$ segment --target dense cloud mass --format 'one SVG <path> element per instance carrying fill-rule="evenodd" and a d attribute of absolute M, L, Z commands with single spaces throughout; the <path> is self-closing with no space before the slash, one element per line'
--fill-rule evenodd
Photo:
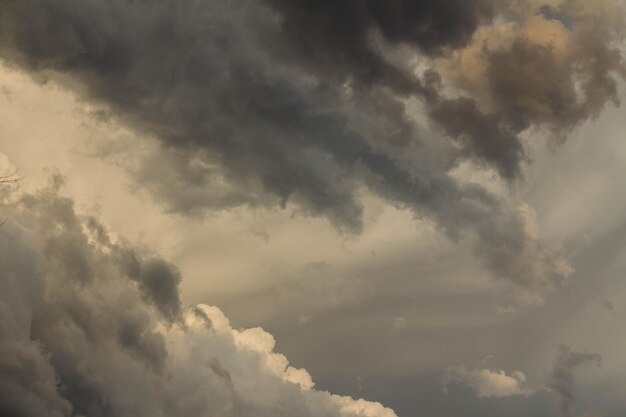
<path fill-rule="evenodd" d="M 120 239 L 112 239 L 95 218 L 77 216 L 70 199 L 58 196 L 58 179 L 56 185 L 34 194 L 25 194 L 5 200 L 1 211 L 10 218 L 0 232 L 0 415 L 13 417 L 70 416 L 272 416 L 394 417 L 396 413 L 377 403 L 337 396 L 315 390 L 310 375 L 304 370 L 291 367 L 285 357 L 274 352 L 274 338 L 260 328 L 234 330 L 219 308 L 202 305 L 183 309 L 178 294 L 179 274 L 174 266 L 163 260 L 140 253 Z"/>
<path fill-rule="evenodd" d="M 526 156 L 520 136 L 529 129 L 546 130 L 559 139 L 584 120 L 597 114 L 607 100 L 615 99 L 616 75 L 624 75 L 623 59 L 613 43 L 622 37 L 622 10 L 618 2 L 604 1 L 592 8 L 577 0 L 517 2 L 468 1 L 267 1 L 233 2 L 220 0 L 184 2 L 29 0 L 2 4 L 0 23 L 1 52 L 7 61 L 43 79 L 51 77 L 71 87 L 119 121 L 141 133 L 159 138 L 172 163 L 160 170 L 140 169 L 142 184 L 170 209 L 184 214 L 239 205 L 294 205 L 302 213 L 326 217 L 339 229 L 354 233 L 362 229 L 362 204 L 359 197 L 364 188 L 435 222 L 449 238 L 473 240 L 476 252 L 496 276 L 507 278 L 534 294 L 559 285 L 571 270 L 560 256 L 526 232 L 525 221 L 515 205 L 491 194 L 480 185 L 460 183 L 450 172 L 464 160 L 495 169 L 508 182 L 520 177 Z M 407 103 L 413 99 L 420 103 L 431 126 L 419 126 Z"/>
<path fill-rule="evenodd" d="M 397 93 L 408 95 L 418 92 L 425 93 L 425 86 L 406 68 L 401 68 L 387 61 L 381 52 L 373 44 L 373 35 L 378 32 L 390 43 L 407 43 L 428 54 L 440 53 L 446 48 L 461 47 L 468 43 L 479 24 L 491 19 L 495 13 L 492 0 L 464 1 L 453 0 L 437 1 L 414 1 L 396 0 L 384 2 L 368 0 L 352 0 L 337 2 L 331 0 L 319 1 L 303 1 L 269 0 L 270 4 L 281 13 L 281 30 L 287 42 L 293 46 L 294 55 L 308 67 L 323 75 L 324 80 L 330 78 L 341 82 L 352 81 L 362 84 L 382 84 L 390 87 Z"/>

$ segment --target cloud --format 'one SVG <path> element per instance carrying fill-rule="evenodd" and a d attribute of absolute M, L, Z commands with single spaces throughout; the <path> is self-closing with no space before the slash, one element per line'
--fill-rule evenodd
<path fill-rule="evenodd" d="M 386 41 L 394 44 L 407 43 L 428 54 L 436 54 L 447 48 L 456 48 L 468 43 L 479 24 L 491 20 L 495 12 L 494 1 L 482 0 L 470 2 L 456 0 L 415 2 L 402 0 L 395 0 L 382 3 L 375 1 L 346 1 L 339 4 L 330 0 L 314 2 L 278 0 L 267 0 L 281 14 L 281 33 L 292 46 L 292 50 L 297 60 L 324 77 L 341 81 L 352 80 L 365 84 L 384 84 L 403 94 L 412 94 L 424 88 L 416 77 L 406 68 L 400 68 L 386 60 L 383 51 L 376 49 L 372 36 L 374 31 L 380 33 Z"/>
<path fill-rule="evenodd" d="M 533 128 L 565 133 L 598 112 L 615 94 L 614 74 L 624 72 L 620 53 L 611 45 L 622 37 L 621 10 L 604 1 L 603 15 L 615 16 L 610 26 L 598 28 L 596 12 L 574 1 L 550 3 L 550 14 L 540 1 L 525 10 L 515 2 L 467 1 L 388 2 L 362 1 L 333 2 L 255 1 L 236 3 L 223 0 L 148 3 L 122 1 L 26 0 L 4 4 L 0 22 L 1 52 L 8 62 L 42 79 L 52 79 L 77 92 L 84 99 L 103 108 L 99 115 L 158 141 L 155 152 L 128 160 L 139 186 L 151 191 L 170 211 L 193 214 L 240 205 L 294 207 L 302 214 L 325 217 L 342 232 L 357 233 L 363 228 L 363 189 L 435 222 L 442 232 L 455 241 L 473 241 L 474 250 L 495 275 L 540 295 L 562 283 L 571 269 L 558 253 L 524 231 L 524 220 L 507 196 L 497 196 L 477 184 L 463 184 L 450 173 L 463 160 L 494 169 L 510 182 L 520 177 L 525 156 L 520 134 Z M 530 31 L 534 20 L 553 26 L 570 25 L 552 37 L 567 37 L 565 50 L 551 45 L 550 30 Z M 406 102 L 420 101 L 431 126 L 418 126 Z M 503 19 L 511 28 L 511 41 L 497 49 L 490 44 L 500 33 Z M 456 65 L 474 78 L 464 79 L 448 69 Z M 545 33 L 548 38 L 529 38 L 529 33 Z M 416 60 L 427 69 L 415 73 Z"/>
<path fill-rule="evenodd" d="M 521 371 L 515 371 L 508 375 L 504 370 L 476 369 L 469 370 L 463 365 L 452 368 L 448 368 L 444 374 L 443 379 L 444 390 L 448 385 L 455 384 L 461 384 L 470 387 L 475 393 L 478 398 L 503 398 L 513 396 L 527 396 L 532 394 L 536 391 L 522 386 L 526 380 L 526 376 Z"/>
<path fill-rule="evenodd" d="M 595 1 L 593 7 L 581 0 L 520 2 L 515 0 L 496 2 L 487 0 L 475 1 L 414 2 L 398 0 L 381 4 L 375 1 L 348 1 L 338 5 L 333 1 L 308 2 L 269 0 L 281 13 L 283 34 L 294 46 L 299 62 L 325 80 L 336 79 L 367 86 L 382 85 L 390 87 L 399 95 L 418 96 L 424 99 L 428 113 L 446 135 L 456 140 L 468 155 L 496 168 L 503 177 L 510 179 L 518 178 L 526 158 L 520 134 L 530 128 L 548 130 L 557 141 L 562 141 L 573 128 L 597 114 L 608 101 L 617 101 L 617 78 L 626 76 L 626 68 L 617 43 L 624 37 L 623 5 L 617 0 Z M 410 51 L 403 54 L 404 58 L 389 59 L 399 47 L 408 47 Z M 460 94 L 440 90 L 442 85 L 460 89 Z M 384 42 L 376 42 L 376 34 L 380 34 Z M 417 74 L 411 62 L 418 62 Z M 437 63 L 429 67 L 431 57 Z"/>
<path fill-rule="evenodd" d="M 274 337 L 260 328 L 235 330 L 219 308 L 203 305 L 183 309 L 177 296 L 180 276 L 175 267 L 145 250 L 137 250 L 121 238 L 113 238 L 95 218 L 76 215 L 72 200 L 59 195 L 59 179 L 52 186 L 33 194 L 12 195 L 4 199 L 2 210 L 9 219 L 0 231 L 0 268 L 3 272 L 0 289 L 0 414 L 16 416 L 122 416 L 139 415 L 162 416 L 287 416 L 394 417 L 395 413 L 379 404 L 335 395 L 315 389 L 311 377 L 305 370 L 292 367 L 284 356 L 274 352 Z"/>
<path fill-rule="evenodd" d="M 451 82 L 473 96 L 476 103 L 493 115 L 494 125 L 506 128 L 514 135 L 531 127 L 547 131 L 556 143 L 563 141 L 572 130 L 584 121 L 596 116 L 609 101 L 617 102 L 617 79 L 626 77 L 626 67 L 618 43 L 624 34 L 624 10 L 622 2 L 601 0 L 591 3 L 576 0 L 553 2 L 527 2 L 512 5 L 513 18 L 480 28 L 469 45 L 456 53 L 454 58 L 443 64 Z M 511 158 L 506 166 L 514 167 L 515 158 Z"/>
<path fill-rule="evenodd" d="M 553 365 L 548 386 L 558 394 L 560 411 L 563 417 L 570 417 L 574 415 L 572 408 L 575 398 L 575 378 L 574 371 L 578 368 L 585 365 L 594 364 L 600 366 L 601 362 L 601 357 L 598 353 L 579 352 L 572 350 L 569 346 L 561 345 L 558 352 Z M 595 415 L 595 412 L 589 412 L 588 415 Z"/>

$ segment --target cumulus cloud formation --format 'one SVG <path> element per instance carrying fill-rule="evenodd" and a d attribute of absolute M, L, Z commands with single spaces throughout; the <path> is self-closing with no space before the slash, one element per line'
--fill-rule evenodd
<path fill-rule="evenodd" d="M 574 371 L 579 368 L 585 365 L 595 364 L 599 367 L 602 360 L 600 355 L 596 353 L 582 352 L 576 351 L 565 345 L 561 345 L 558 352 L 553 365 L 548 386 L 558 394 L 559 398 L 559 408 L 562 416 L 566 417 L 570 417 L 574 416 L 573 406 L 575 398 L 575 378 Z M 596 411 L 589 411 L 585 415 L 597 415 Z"/>
<path fill-rule="evenodd" d="M 521 138 L 528 130 L 546 131 L 561 139 L 581 122 L 596 115 L 608 100 L 615 100 L 616 78 L 624 74 L 623 59 L 615 44 L 623 35 L 621 2 L 606 0 L 591 8 L 580 0 L 517 2 L 469 1 L 291 1 L 271 0 L 240 3 L 221 0 L 161 2 L 26 0 L 3 3 L 0 19 L 0 49 L 6 61 L 42 80 L 51 78 L 76 91 L 83 98 L 102 107 L 100 116 L 157 139 L 167 157 L 162 165 L 140 158 L 141 168 L 133 167 L 139 185 L 153 193 L 169 210 L 190 214 L 240 205 L 292 206 L 304 214 L 327 217 L 340 231 L 359 232 L 363 227 L 361 194 L 364 189 L 435 222 L 443 233 L 455 240 L 469 239 L 491 272 L 535 293 L 559 285 L 571 270 L 559 254 L 525 232 L 524 220 L 507 198 L 493 194 L 480 185 L 462 183 L 450 173 L 464 160 L 494 170 L 510 183 L 520 177 L 526 156 Z M 419 102 L 427 121 L 419 124 L 410 101 Z"/>
<path fill-rule="evenodd" d="M 462 384 L 467 386 L 473 390 L 478 398 L 503 398 L 513 396 L 527 396 L 532 394 L 534 390 L 522 386 L 526 380 L 526 376 L 521 371 L 514 371 L 509 375 L 504 370 L 474 369 L 469 370 L 463 365 L 459 366 L 447 369 L 443 377 L 444 391 L 450 384 Z"/>
<path fill-rule="evenodd" d="M 316 390 L 309 374 L 304 370 L 291 367 L 284 356 L 274 352 L 274 338 L 260 328 L 235 330 L 219 308 L 203 305 L 183 309 L 178 292 L 179 274 L 174 266 L 152 254 L 136 250 L 121 239 L 113 239 L 95 218 L 76 215 L 71 199 L 58 196 L 59 179 L 54 185 L 35 194 L 5 195 L 1 210 L 10 218 L 0 232 L 0 414 L 10 416 L 54 416 L 291 416 L 396 417 L 394 412 L 378 403 L 338 396 Z"/>

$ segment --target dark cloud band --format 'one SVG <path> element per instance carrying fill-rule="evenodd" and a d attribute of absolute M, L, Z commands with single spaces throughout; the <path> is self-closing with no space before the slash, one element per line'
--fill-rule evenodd
<path fill-rule="evenodd" d="M 443 92 L 453 84 L 437 66 L 417 74 L 408 59 L 388 60 L 394 48 L 408 45 L 412 56 L 422 60 L 441 59 L 470 46 L 481 27 L 500 16 L 519 24 L 525 20 L 511 5 L 486 1 L 345 1 L 279 1 L 238 3 L 219 0 L 205 2 L 49 1 L 26 0 L 4 4 L 0 24 L 1 51 L 9 62 L 42 77 L 53 77 L 79 91 L 83 98 L 105 105 L 123 123 L 162 141 L 164 153 L 179 155 L 173 160 L 175 171 L 152 169 L 143 183 L 176 211 L 190 213 L 231 204 L 295 204 L 307 214 L 325 216 L 337 227 L 354 233 L 362 228 L 362 209 L 358 190 L 364 186 L 387 200 L 435 221 L 453 239 L 474 238 L 477 252 L 498 276 L 504 276 L 531 290 L 557 285 L 565 274 L 562 260 L 525 232 L 524 219 L 517 210 L 477 185 L 463 185 L 449 173 L 464 158 L 494 168 L 510 182 L 519 177 L 525 156 L 519 134 L 532 127 L 546 127 L 562 134 L 598 111 L 616 90 L 610 75 L 621 69 L 621 59 L 610 45 L 620 25 L 594 33 L 593 18 L 578 13 L 573 1 L 563 2 L 561 12 L 572 28 L 573 37 L 595 34 L 560 58 L 554 51 L 520 38 L 509 50 L 489 52 L 483 59 L 490 79 L 482 91 L 456 97 Z M 404 104 L 408 97 L 422 102 L 431 121 L 445 133 L 438 140 L 419 130 Z M 233 188 L 227 195 L 212 198 L 210 184 L 216 172 Z M 572 105 L 580 88 L 586 100 Z M 208 193 L 206 197 L 191 197 L 185 191 Z M 145 294 L 157 295 L 147 280 Z M 537 7 L 535 15 L 546 15 Z"/>

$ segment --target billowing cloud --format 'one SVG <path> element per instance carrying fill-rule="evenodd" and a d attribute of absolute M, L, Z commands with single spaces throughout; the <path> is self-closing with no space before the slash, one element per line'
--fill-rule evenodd
<path fill-rule="evenodd" d="M 149 3 L 118 1 L 107 2 L 62 0 L 46 1 L 29 0 L 3 4 L 0 28 L 2 54 L 8 62 L 42 79 L 53 79 L 78 92 L 85 99 L 102 107 L 101 117 L 157 139 L 165 158 L 157 164 L 148 157 L 130 163 L 138 183 L 155 194 L 170 210 L 190 214 L 239 205 L 293 205 L 299 212 L 328 218 L 340 231 L 357 232 L 363 228 L 361 195 L 363 188 L 434 222 L 450 239 L 474 241 L 475 252 L 495 275 L 539 294 L 562 283 L 571 269 L 558 253 L 525 232 L 524 220 L 508 196 L 496 196 L 480 185 L 458 181 L 450 172 L 464 160 L 494 169 L 509 181 L 519 178 L 526 158 L 521 136 L 530 129 L 546 129 L 560 137 L 597 112 L 615 96 L 616 74 L 623 74 L 622 56 L 613 44 L 622 37 L 621 6 L 609 0 L 592 9 L 577 1 L 520 3 L 483 1 L 407 2 L 316 2 L 256 1 L 236 3 L 221 0 Z M 419 126 L 409 104 L 412 99 L 422 105 L 429 126 Z M 597 26 L 608 15 L 610 24 Z"/>
<path fill-rule="evenodd" d="M 10 218 L 0 231 L 0 353 L 0 414 L 15 416 L 197 416 L 292 416 L 395 417 L 394 412 L 378 403 L 338 396 L 315 389 L 311 377 L 305 370 L 292 367 L 284 356 L 274 352 L 274 338 L 260 328 L 235 330 L 219 308 L 202 305 L 183 309 L 178 296 L 179 274 L 174 266 L 152 254 L 134 249 L 122 239 L 113 239 L 96 219 L 77 215 L 70 199 L 59 196 L 60 179 L 56 178 L 54 185 L 35 194 L 5 195 L 2 211 Z"/>
<path fill-rule="evenodd" d="M 548 386 L 558 394 L 560 411 L 563 417 L 571 417 L 574 415 L 573 406 L 575 398 L 575 378 L 574 371 L 581 366 L 592 364 L 601 365 L 601 357 L 598 353 L 581 352 L 575 351 L 566 345 L 561 345 L 553 365 Z M 589 412 L 588 415 L 595 415 L 595 412 Z"/>
<path fill-rule="evenodd" d="M 299 62 L 328 78 L 342 82 L 351 81 L 368 85 L 382 84 L 390 87 L 400 94 L 407 95 L 425 91 L 425 86 L 406 68 L 402 68 L 387 60 L 383 51 L 376 48 L 375 35 L 379 34 L 388 42 L 394 44 L 408 44 L 427 54 L 437 54 L 448 48 L 458 48 L 468 43 L 479 24 L 490 21 L 496 13 L 493 0 L 463 1 L 454 0 L 436 1 L 416 1 L 396 0 L 386 2 L 349 0 L 340 3 L 325 0 L 316 2 L 302 1 L 267 0 L 281 14 L 281 32 L 292 47 L 293 54 Z"/>
<path fill-rule="evenodd" d="M 521 371 L 514 371 L 510 375 L 502 370 L 478 369 L 468 369 L 463 365 L 455 367 L 448 368 L 444 374 L 443 379 L 444 389 L 451 384 L 462 384 L 467 386 L 473 390 L 478 398 L 501 398 L 513 396 L 528 396 L 535 391 L 523 386 L 526 380 L 526 376 Z"/>
<path fill-rule="evenodd" d="M 289 43 L 294 45 L 298 62 L 323 78 L 367 86 L 380 85 L 389 86 L 398 96 L 419 96 L 424 100 L 428 113 L 446 135 L 457 141 L 466 154 L 492 166 L 505 178 L 512 179 L 521 175 L 522 164 L 526 158 L 520 134 L 530 128 L 548 131 L 553 141 L 561 141 L 579 124 L 597 114 L 607 102 L 617 100 L 617 78 L 626 76 L 626 69 L 618 43 L 624 36 L 623 4 L 614 0 L 602 0 L 591 3 L 582 0 L 494 1 L 390 1 L 383 5 L 376 1 L 318 2 L 269 0 L 271 4 L 282 13 L 281 28 Z M 447 87 L 461 90 L 452 93 Z"/>
<path fill-rule="evenodd" d="M 479 29 L 468 46 L 455 52 L 452 58 L 441 60 L 441 67 L 451 84 L 470 94 L 473 100 L 462 108 L 441 108 L 436 115 L 445 130 L 455 126 L 446 124 L 446 118 L 454 114 L 471 116 L 480 106 L 493 116 L 488 126 L 500 126 L 511 135 L 501 152 L 494 153 L 495 147 L 485 145 L 482 155 L 496 163 L 501 163 L 501 173 L 514 168 L 522 154 L 513 155 L 507 159 L 502 157 L 510 154 L 516 149 L 511 142 L 520 142 L 515 135 L 530 128 L 546 132 L 554 143 L 562 142 L 573 129 L 587 119 L 597 116 L 608 101 L 617 102 L 617 78 L 626 76 L 626 67 L 617 41 L 624 35 L 623 4 L 617 1 L 597 1 L 592 3 L 575 0 L 561 1 L 511 2 L 510 18 Z M 477 124 L 461 119 L 461 125 L 470 126 Z M 463 131 L 463 127 L 456 127 L 454 133 Z M 468 137 L 475 139 L 481 137 L 470 133 Z M 482 136 L 496 138 L 495 133 Z"/>

